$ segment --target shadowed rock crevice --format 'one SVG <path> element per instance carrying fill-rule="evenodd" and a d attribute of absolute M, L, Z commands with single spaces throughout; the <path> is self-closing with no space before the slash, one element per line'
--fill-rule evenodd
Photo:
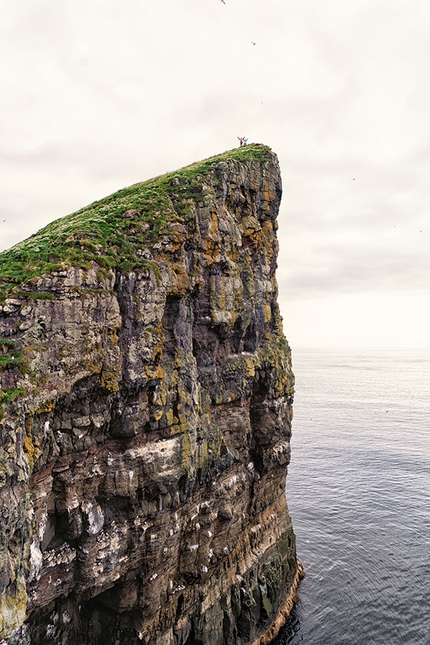
<path fill-rule="evenodd" d="M 294 535 L 285 497 L 285 478 L 289 460 L 294 380 L 289 346 L 282 333 L 275 275 L 277 257 L 276 220 L 282 190 L 277 158 L 269 148 L 257 145 L 234 151 L 122 191 L 53 224 L 3 255 L 5 277 L 0 286 L 0 375 L 0 493 L 2 497 L 0 564 L 0 643 L 91 645 L 252 645 L 276 627 L 292 600 L 299 577 Z M 48 257 L 64 259 L 42 262 L 34 244 Z"/>

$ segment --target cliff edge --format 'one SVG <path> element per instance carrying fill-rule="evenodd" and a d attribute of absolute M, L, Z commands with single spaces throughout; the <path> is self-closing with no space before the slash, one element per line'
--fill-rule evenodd
<path fill-rule="evenodd" d="M 118 192 L 48 226 L 0 256 L 0 565 L 0 644 L 41 645 L 229 645 L 267 642 L 274 636 L 292 602 L 300 574 L 285 493 L 285 479 L 289 460 L 294 377 L 291 370 L 290 350 L 282 331 L 275 274 L 277 257 L 276 220 L 281 197 L 281 180 L 277 156 L 264 145 L 249 145 Z"/>

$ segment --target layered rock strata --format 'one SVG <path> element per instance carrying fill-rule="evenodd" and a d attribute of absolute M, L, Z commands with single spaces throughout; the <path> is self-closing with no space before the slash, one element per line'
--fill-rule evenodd
<path fill-rule="evenodd" d="M 281 196 L 281 179 L 276 155 L 266 146 L 255 145 L 233 151 L 144 184 L 137 184 L 53 224 L 0 256 L 3 279 L 0 292 L 0 484 L 1 506 L 0 643 L 83 645 L 229 645 L 262 642 L 273 624 L 278 625 L 280 608 L 292 600 L 299 577 L 294 535 L 285 497 L 285 481 L 290 452 L 293 385 L 289 348 L 282 331 L 275 276 L 277 252 L 276 222 Z"/>

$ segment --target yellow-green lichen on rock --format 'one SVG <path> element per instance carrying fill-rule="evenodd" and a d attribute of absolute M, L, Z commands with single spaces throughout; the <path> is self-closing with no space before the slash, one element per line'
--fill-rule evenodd
<path fill-rule="evenodd" d="M 8 639 L 11 633 L 15 631 L 17 627 L 21 626 L 26 618 L 27 600 L 26 588 L 23 583 L 19 583 L 18 588 L 10 595 L 4 595 L 0 603 L 0 639 Z"/>

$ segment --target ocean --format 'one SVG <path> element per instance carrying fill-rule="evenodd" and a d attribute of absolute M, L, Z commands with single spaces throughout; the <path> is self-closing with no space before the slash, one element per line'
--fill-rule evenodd
<path fill-rule="evenodd" d="M 288 623 L 273 645 L 430 645 L 430 350 L 298 350 L 292 353 L 296 381 L 291 462 L 287 479 L 287 498 L 297 540 L 297 550 L 307 575 L 299 587 L 298 602 Z"/>

